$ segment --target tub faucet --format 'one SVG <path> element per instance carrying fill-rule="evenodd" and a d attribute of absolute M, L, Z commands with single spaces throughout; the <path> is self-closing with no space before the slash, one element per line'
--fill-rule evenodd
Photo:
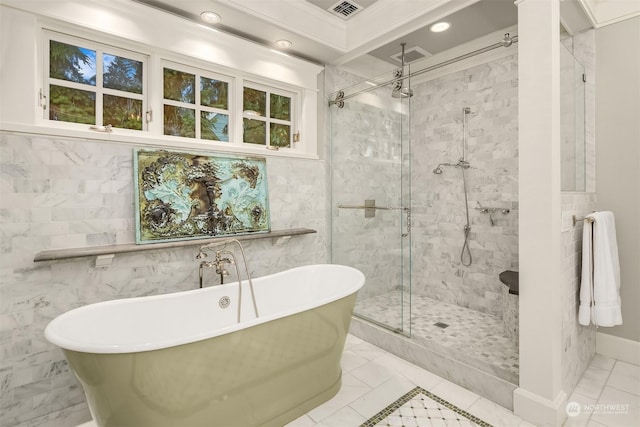
<path fill-rule="evenodd" d="M 237 239 L 232 238 L 228 238 L 206 244 L 201 246 L 198 253 L 195 258 L 198 259 L 205 259 L 208 255 L 206 251 L 221 246 L 224 248 L 215 252 L 215 259 L 212 261 L 201 261 L 200 265 L 199 278 L 200 289 L 203 287 L 203 269 L 216 267 L 216 274 L 220 274 L 220 283 L 222 286 L 224 277 L 230 274 L 224 265 L 234 265 L 238 281 L 238 324 L 241 320 L 242 282 L 239 269 L 234 255 L 231 251 L 225 250 L 227 244 L 234 244 L 238 246 L 244 265 L 245 271 L 251 294 L 251 298 L 253 305 L 255 316 L 259 317 L 253 285 L 243 246 Z"/>
<path fill-rule="evenodd" d="M 220 284 L 223 284 L 224 277 L 229 276 L 229 272 L 225 267 L 226 264 L 235 265 L 235 259 L 232 253 L 228 251 L 215 251 L 215 259 L 213 262 L 216 268 L 216 274 L 220 274 Z"/>
<path fill-rule="evenodd" d="M 203 289 L 203 277 L 204 269 L 207 268 L 212 268 L 214 264 L 210 261 L 203 261 L 200 263 L 199 270 L 199 287 Z"/>

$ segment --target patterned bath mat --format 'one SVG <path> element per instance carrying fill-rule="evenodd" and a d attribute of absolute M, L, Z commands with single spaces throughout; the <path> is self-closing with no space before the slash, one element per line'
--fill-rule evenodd
<path fill-rule="evenodd" d="M 441 398 L 417 386 L 362 424 L 360 427 L 371 427 L 375 426 L 382 427 L 410 427 L 453 426 L 476 427 L 492 427 L 490 424 L 474 416 Z"/>

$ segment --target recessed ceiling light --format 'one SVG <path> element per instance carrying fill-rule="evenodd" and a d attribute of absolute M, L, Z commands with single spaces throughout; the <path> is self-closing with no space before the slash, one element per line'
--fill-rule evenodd
<path fill-rule="evenodd" d="M 450 28 L 450 23 L 446 22 L 438 22 L 430 26 L 430 31 L 435 32 L 441 32 L 445 31 Z"/>
<path fill-rule="evenodd" d="M 291 47 L 292 46 L 292 42 L 288 40 L 283 39 L 275 41 L 275 44 L 278 48 L 287 49 Z"/>
<path fill-rule="evenodd" d="M 200 14 L 202 20 L 208 23 L 217 23 L 221 21 L 221 17 L 217 13 L 210 11 L 205 11 Z"/>

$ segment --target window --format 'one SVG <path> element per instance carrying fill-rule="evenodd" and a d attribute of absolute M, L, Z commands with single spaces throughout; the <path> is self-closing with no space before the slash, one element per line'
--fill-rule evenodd
<path fill-rule="evenodd" d="M 292 130 L 295 93 L 246 82 L 243 91 L 243 143 L 266 145 L 267 147 L 288 148 L 292 147 L 293 135 Z"/>
<path fill-rule="evenodd" d="M 229 138 L 230 96 L 230 77 L 213 74 L 194 69 L 171 65 L 163 67 L 163 134 L 169 135 L 218 141 L 228 142 Z"/>
<path fill-rule="evenodd" d="M 49 126 L 62 130 L 79 129 L 99 131 L 113 131 L 114 135 L 123 135 L 125 140 L 135 142 L 135 138 L 154 138 L 154 144 L 170 146 L 217 147 L 223 151 L 241 151 L 256 154 L 268 149 L 285 151 L 284 156 L 315 155 L 315 139 L 310 145 L 306 140 L 299 143 L 298 123 L 304 113 L 308 121 L 315 112 L 315 98 L 307 98 L 303 88 L 172 52 L 158 51 L 131 41 L 120 41 L 114 37 L 93 40 L 94 33 L 63 34 L 67 28 L 43 29 L 43 85 L 41 89 L 40 105 L 45 110 L 43 118 Z M 312 106 L 303 112 L 301 106 L 306 102 Z M 101 128 L 109 124 L 113 129 Z"/>
<path fill-rule="evenodd" d="M 116 128 L 140 130 L 145 129 L 145 119 L 146 103 L 145 90 L 146 80 L 145 76 L 147 59 L 144 55 L 79 39 L 74 39 L 57 33 L 48 33 L 48 70 L 47 79 L 48 119 L 52 121 L 96 125 L 110 125 Z"/>

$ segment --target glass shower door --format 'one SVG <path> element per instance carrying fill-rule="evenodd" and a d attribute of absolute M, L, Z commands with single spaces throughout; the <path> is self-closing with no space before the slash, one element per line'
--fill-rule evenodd
<path fill-rule="evenodd" d="M 399 333 L 410 335 L 410 292 L 411 286 L 410 263 L 410 190 L 409 119 L 410 98 L 392 98 L 391 88 L 387 86 L 368 90 L 345 100 L 341 108 L 337 105 L 331 105 L 331 143 L 332 263 L 354 266 L 362 271 L 366 278 L 365 284 L 358 294 L 355 310 L 356 315 Z M 357 93 L 358 86 L 350 89 L 352 93 Z"/>

